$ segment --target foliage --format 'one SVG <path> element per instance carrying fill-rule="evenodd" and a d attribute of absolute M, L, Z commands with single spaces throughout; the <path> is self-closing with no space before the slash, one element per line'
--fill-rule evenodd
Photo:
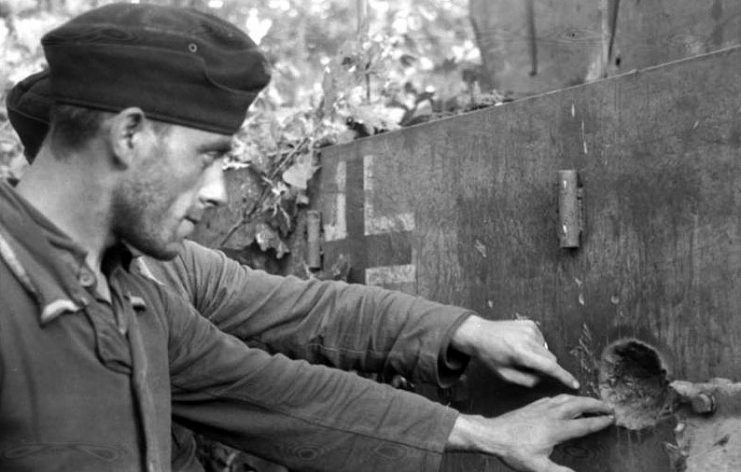
<path fill-rule="evenodd" d="M 288 28 L 270 28 L 262 43 L 274 61 L 275 79 L 270 89 L 254 107 L 237 139 L 233 162 L 247 164 L 264 186 L 243 213 L 222 243 L 227 245 L 229 237 L 243 224 L 250 225 L 256 241 L 262 250 L 274 249 L 279 258 L 288 250 L 284 240 L 292 230 L 298 206 L 307 203 L 307 183 L 318 167 L 317 149 L 384 131 L 393 130 L 444 108 L 461 109 L 469 105 L 477 90 L 461 80 L 461 69 L 477 58 L 475 48 L 468 38 L 466 10 L 450 2 L 429 0 L 412 2 L 355 2 L 312 2 L 306 4 L 283 2 L 282 7 L 295 8 L 302 21 Z M 276 25 L 280 20 L 269 7 L 258 23 Z M 296 83 L 307 83 L 301 77 L 315 77 L 310 89 L 296 88 Z M 291 40 L 293 35 L 303 38 L 304 42 Z M 250 10 L 250 18 L 255 21 L 255 10 Z M 447 96 L 434 92 L 442 89 Z"/>
<path fill-rule="evenodd" d="M 438 114 L 469 109 L 482 102 L 498 102 L 500 97 L 480 93 L 473 82 L 461 79 L 477 67 L 478 56 L 467 15 L 467 7 L 450 0 L 398 0 L 394 2 L 371 0 L 328 0 L 305 2 L 297 0 L 160 0 L 153 3 L 194 7 L 214 13 L 245 28 L 267 53 L 273 68 L 273 80 L 267 90 L 262 93 L 235 139 L 235 147 L 230 165 L 247 165 L 255 177 L 256 187 L 248 189 L 242 200 L 248 202 L 223 244 L 229 244 L 229 235 L 245 224 L 262 250 L 274 249 L 279 258 L 288 251 L 286 237 L 291 233 L 299 207 L 308 203 L 307 185 L 319 165 L 317 151 L 322 146 L 334 144 L 420 122 Z M 0 38 L 3 54 L 0 81 L 4 89 L 45 65 L 38 38 L 46 31 L 88 8 L 110 2 L 101 0 L 0 0 Z M 21 176 L 24 165 L 20 144 L 4 117 L 0 114 L 0 177 Z"/>

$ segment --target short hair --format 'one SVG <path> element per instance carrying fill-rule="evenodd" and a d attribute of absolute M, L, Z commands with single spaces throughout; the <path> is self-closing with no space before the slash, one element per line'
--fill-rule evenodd
<path fill-rule="evenodd" d="M 50 117 L 51 127 L 50 134 L 53 145 L 65 150 L 74 150 L 79 149 L 88 141 L 94 137 L 100 132 L 103 122 L 115 114 L 111 112 L 64 104 L 56 104 L 51 107 Z M 162 137 L 172 128 L 171 124 L 155 120 L 149 120 L 156 135 Z"/>
<path fill-rule="evenodd" d="M 52 106 L 50 116 L 51 127 L 50 134 L 53 144 L 67 150 L 73 150 L 81 148 L 84 144 L 95 136 L 100 130 L 102 124 L 107 117 L 111 115 L 110 112 L 106 112 L 77 106 L 62 104 L 56 104 Z"/>

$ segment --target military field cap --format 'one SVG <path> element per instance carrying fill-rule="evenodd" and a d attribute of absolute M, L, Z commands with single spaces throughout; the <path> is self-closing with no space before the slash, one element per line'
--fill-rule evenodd
<path fill-rule="evenodd" d="M 32 75 L 18 83 L 11 89 L 6 98 L 6 102 L 9 121 L 21 139 L 27 159 L 32 162 L 39 151 L 49 128 L 49 116 L 53 100 L 51 96 L 49 76 L 47 70 Z"/>
<path fill-rule="evenodd" d="M 234 134 L 244 121 L 247 109 L 270 78 L 269 66 L 264 55 L 250 38 L 236 26 L 212 15 L 190 9 L 153 5 L 117 3 L 95 9 L 76 17 L 45 35 L 42 44 L 49 67 L 51 95 L 56 102 L 115 112 L 136 105 L 153 119 L 223 134 Z"/>

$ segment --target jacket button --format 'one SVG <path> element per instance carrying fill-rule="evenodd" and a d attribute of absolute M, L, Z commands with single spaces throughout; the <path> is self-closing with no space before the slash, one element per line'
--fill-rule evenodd
<path fill-rule="evenodd" d="M 84 287 L 90 287 L 94 285 L 96 281 L 94 275 L 86 271 L 85 271 L 80 274 L 79 280 L 80 284 Z"/>

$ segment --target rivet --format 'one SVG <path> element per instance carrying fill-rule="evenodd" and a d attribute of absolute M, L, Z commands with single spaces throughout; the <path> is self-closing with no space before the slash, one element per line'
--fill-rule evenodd
<path fill-rule="evenodd" d="M 717 408 L 717 404 L 715 399 L 713 395 L 709 393 L 701 393 L 691 398 L 691 406 L 694 412 L 698 414 L 711 414 L 715 412 Z"/>
<path fill-rule="evenodd" d="M 189 51 L 193 53 L 197 52 L 198 48 L 196 44 L 194 43 L 190 43 L 188 46 Z"/>

